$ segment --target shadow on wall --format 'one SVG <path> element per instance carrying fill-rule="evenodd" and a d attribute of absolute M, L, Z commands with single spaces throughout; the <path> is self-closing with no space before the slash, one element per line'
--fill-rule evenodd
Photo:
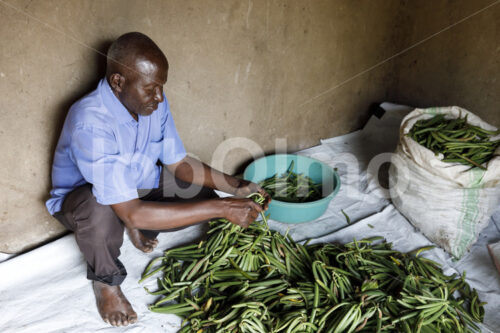
<path fill-rule="evenodd" d="M 87 81 L 82 81 L 80 87 L 72 93 L 68 95 L 66 99 L 61 100 L 54 113 L 53 119 L 55 131 L 52 134 L 51 143 L 50 145 L 52 154 L 48 158 L 47 163 L 50 163 L 49 179 L 51 179 L 51 172 L 54 155 L 60 134 L 62 130 L 66 116 L 72 104 L 96 88 L 99 81 L 105 76 L 106 68 L 106 59 L 105 55 L 113 40 L 103 40 L 95 43 L 92 47 L 100 52 L 93 52 L 93 63 L 85 67 L 90 68 L 95 68 L 96 72 L 95 75 L 90 76 Z M 43 199 L 44 202 L 50 198 L 49 192 L 50 192 L 52 186 L 52 182 L 49 182 L 49 187 L 46 191 L 46 195 Z"/>

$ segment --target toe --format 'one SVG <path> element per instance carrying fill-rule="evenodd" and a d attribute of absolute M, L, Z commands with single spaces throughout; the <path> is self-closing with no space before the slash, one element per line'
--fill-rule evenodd
<path fill-rule="evenodd" d="M 159 242 L 158 241 L 157 239 L 149 239 L 148 238 L 147 243 L 151 245 L 155 245 Z"/>
<path fill-rule="evenodd" d="M 129 315 L 129 323 L 132 324 L 136 323 L 138 318 L 137 319 L 137 315 L 134 313 L 133 315 Z"/>
<path fill-rule="evenodd" d="M 117 325 L 118 326 L 123 326 L 123 316 L 122 314 L 118 314 L 117 317 L 117 321 L 116 319 Z"/>
<path fill-rule="evenodd" d="M 116 315 L 117 314 L 112 314 L 110 317 L 110 324 L 114 326 L 118 326 L 118 319 Z"/>
<path fill-rule="evenodd" d="M 130 324 L 132 324 L 136 322 L 138 317 L 136 312 L 130 306 L 128 313 L 128 319 Z"/>

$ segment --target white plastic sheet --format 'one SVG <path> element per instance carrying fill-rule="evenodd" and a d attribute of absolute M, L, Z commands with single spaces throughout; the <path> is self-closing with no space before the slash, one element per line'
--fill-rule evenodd
<path fill-rule="evenodd" d="M 199 239 L 203 233 L 202 227 L 194 226 L 180 231 L 161 234 L 159 248 L 151 254 L 140 253 L 126 237 L 120 258 L 129 273 L 121 288 L 131 302 L 139 317 L 138 323 L 127 327 L 114 328 L 104 323 L 99 317 L 90 283 L 86 278 L 86 266 L 74 240 L 73 235 L 69 235 L 35 250 L 0 263 L 0 332 L 69 332 L 73 333 L 102 332 L 176 332 L 182 320 L 175 316 L 150 313 L 146 308 L 155 298 L 148 295 L 137 282 L 149 260 L 162 254 L 162 250 Z M 339 193 L 332 201 L 326 213 L 315 222 L 291 225 L 270 221 L 271 228 L 284 232 L 288 229 L 292 236 L 298 240 L 316 237 L 315 242 L 344 242 L 374 236 L 383 236 L 394 244 L 394 248 L 401 251 L 408 251 L 431 243 L 418 231 L 387 201 L 387 192 L 373 176 L 376 164 L 372 158 L 380 153 L 393 151 L 397 143 L 399 123 L 410 108 L 384 103 L 383 107 L 389 110 L 382 119 L 372 117 L 364 130 L 322 141 L 320 145 L 298 153 L 318 159 L 338 168 L 342 184 Z M 443 265 L 446 273 L 467 271 L 467 279 L 471 286 L 478 289 L 481 299 L 487 302 L 484 332 L 500 332 L 500 278 L 486 249 L 486 244 L 500 240 L 500 211 L 480 235 L 478 241 L 460 261 L 454 263 L 445 252 L 439 249 L 429 250 L 429 256 Z M 352 222 L 349 226 L 340 210 L 343 209 L 350 217 Z M 152 280 L 145 285 L 154 286 L 156 281 Z"/>

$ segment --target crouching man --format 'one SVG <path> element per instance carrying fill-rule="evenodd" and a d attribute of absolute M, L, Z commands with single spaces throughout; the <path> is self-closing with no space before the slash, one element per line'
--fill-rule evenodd
<path fill-rule="evenodd" d="M 137 321 L 137 315 L 119 287 L 126 275 L 126 269 L 118 259 L 125 229 L 136 248 L 144 252 L 151 252 L 158 242 L 156 238 L 159 230 L 173 230 L 215 218 L 225 218 L 237 225 L 247 227 L 267 205 L 270 199 L 268 194 L 256 184 L 238 179 L 215 170 L 195 159 L 187 156 L 182 142 L 177 133 L 163 89 L 168 77 L 168 62 L 164 54 L 151 39 L 140 33 L 127 33 L 116 40 L 108 50 L 106 77 L 102 79 L 95 90 L 71 106 L 56 149 L 52 170 L 52 184 L 51 197 L 46 204 L 50 213 L 75 234 L 76 241 L 87 263 L 87 278 L 92 280 L 98 310 L 104 321 L 115 326 L 123 326 Z M 267 198 L 263 207 L 244 197 L 253 192 L 260 192 Z M 219 199 L 211 189 L 232 193 L 235 197 Z M 178 196 L 179 188 L 187 187 L 182 196 Z"/>

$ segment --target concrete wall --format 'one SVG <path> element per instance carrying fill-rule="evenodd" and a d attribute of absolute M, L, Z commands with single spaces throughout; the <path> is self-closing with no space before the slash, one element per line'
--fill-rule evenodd
<path fill-rule="evenodd" d="M 395 59 L 396 79 L 390 93 L 391 99 L 397 102 L 420 107 L 457 105 L 468 109 L 494 125 L 500 127 L 500 3 L 489 0 L 470 1 L 466 0 L 424 0 L 422 1 L 409 1 L 401 10 L 399 18 L 406 25 L 402 49 L 413 46 L 421 41 L 423 42 Z M 423 41 L 430 36 L 434 36 L 430 40 Z"/>
<path fill-rule="evenodd" d="M 64 230 L 45 210 L 44 204 L 50 187 L 50 165 L 63 120 L 70 104 L 94 88 L 104 71 L 104 58 L 97 52 L 104 52 L 111 41 L 124 32 L 139 31 L 146 33 L 165 51 L 170 63 L 169 80 L 165 88 L 178 129 L 188 151 L 230 173 L 237 171 L 250 155 L 244 150 L 236 148 L 223 159 L 212 156 L 222 142 L 235 137 L 248 137 L 266 152 L 275 151 L 275 138 L 286 139 L 288 151 L 294 151 L 317 144 L 319 139 L 343 134 L 361 127 L 368 118 L 368 104 L 390 99 L 415 104 L 461 104 L 479 113 L 473 106 L 480 102 L 485 119 L 491 118 L 498 100 L 498 82 L 492 80 L 498 72 L 498 7 L 483 16 L 497 23 L 485 20 L 456 27 L 471 40 L 480 39 L 481 50 L 467 51 L 467 67 L 463 70 L 459 60 L 452 66 L 450 51 L 454 51 L 463 35 L 450 30 L 452 40 L 442 45 L 447 35 L 440 36 L 441 42 L 431 42 L 442 52 L 437 59 L 419 62 L 426 53 L 419 49 L 364 72 L 420 38 L 480 6 L 484 2 L 439 1 L 434 11 L 434 1 L 362 0 L 307 1 L 267 0 L 154 1 L 98 0 L 7 0 L 0 3 L 0 67 L 1 149 L 0 252 L 19 252 L 61 234 Z M 447 74 L 458 68 L 459 72 L 452 77 L 436 74 L 442 61 L 450 65 Z M 442 83 L 429 86 L 420 84 L 429 77 L 439 77 Z M 485 74 L 470 82 L 469 75 L 475 70 Z M 448 92 L 457 84 L 460 79 L 461 94 Z M 416 59 L 422 68 L 410 69 Z"/>

